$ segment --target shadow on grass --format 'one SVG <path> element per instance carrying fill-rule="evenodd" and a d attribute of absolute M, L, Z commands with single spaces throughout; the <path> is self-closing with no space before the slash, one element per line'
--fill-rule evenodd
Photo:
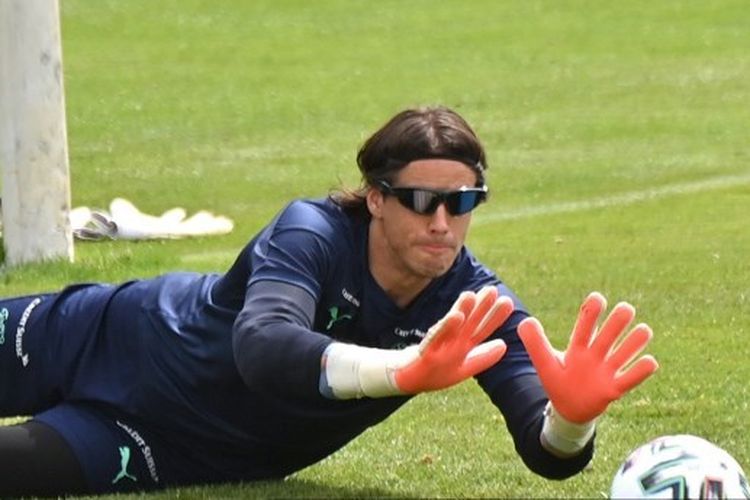
<path fill-rule="evenodd" d="M 285 480 L 251 482 L 171 489 L 152 493 L 129 496 L 115 495 L 100 497 L 87 497 L 101 500 L 107 498 L 122 500 L 126 498 L 159 499 L 179 499 L 252 498 L 285 499 L 294 498 L 410 498 L 402 493 L 397 494 L 376 488 L 365 488 L 339 487 L 318 483 L 308 480 L 290 478 Z"/>
<path fill-rule="evenodd" d="M 258 493 L 262 496 L 268 497 L 289 498 L 396 498 L 395 494 L 379 488 L 368 488 L 342 487 L 318 483 L 309 480 L 290 478 L 284 481 L 264 482 L 258 484 L 248 483 L 243 485 L 248 493 Z M 403 499 L 403 493 L 397 496 Z"/>

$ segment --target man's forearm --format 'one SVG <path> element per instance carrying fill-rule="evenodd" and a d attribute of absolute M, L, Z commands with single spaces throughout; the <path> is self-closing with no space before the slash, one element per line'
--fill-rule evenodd
<path fill-rule="evenodd" d="M 320 398 L 318 387 L 320 375 L 320 362 L 324 351 L 333 340 L 329 337 L 313 331 L 304 325 L 312 323 L 314 303 L 307 292 L 291 285 L 269 281 L 254 284 L 249 291 L 243 309 L 238 316 L 233 331 L 233 350 L 236 366 L 245 384 L 257 392 L 273 392 L 307 398 Z"/>
<path fill-rule="evenodd" d="M 581 471 L 592 458 L 594 446 L 594 435 L 591 436 L 577 454 L 562 458 L 559 453 L 553 453 L 542 444 L 542 435 L 545 419 L 545 410 L 548 400 L 537 376 L 533 374 L 519 376 L 503 384 L 502 390 L 495 391 L 490 396 L 493 402 L 503 413 L 508 430 L 512 435 L 517 452 L 529 469 L 544 477 L 552 479 L 565 479 Z"/>

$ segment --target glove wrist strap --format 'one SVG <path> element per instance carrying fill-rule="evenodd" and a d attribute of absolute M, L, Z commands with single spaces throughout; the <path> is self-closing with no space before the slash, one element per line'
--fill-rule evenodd
<path fill-rule="evenodd" d="M 394 379 L 394 372 L 399 368 L 404 366 L 416 357 L 416 350 L 411 348 L 400 350 L 390 350 L 365 347 L 349 344 L 334 342 L 327 347 L 322 358 L 321 375 L 319 388 L 322 395 L 332 399 L 348 399 L 366 397 L 383 397 L 401 395 L 405 394 L 397 386 Z"/>
<path fill-rule="evenodd" d="M 556 456 L 565 457 L 576 455 L 583 449 L 593 436 L 595 431 L 595 420 L 580 424 L 568 421 L 558 413 L 552 404 L 548 401 L 544 413 L 545 417 L 540 439 L 544 448 Z"/>

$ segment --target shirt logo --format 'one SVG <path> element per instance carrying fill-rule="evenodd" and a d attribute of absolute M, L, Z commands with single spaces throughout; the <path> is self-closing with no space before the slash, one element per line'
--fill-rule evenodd
<path fill-rule="evenodd" d="M 336 306 L 332 306 L 328 311 L 330 316 L 330 320 L 326 326 L 326 331 L 330 331 L 335 323 L 348 319 L 352 319 L 352 316 L 349 314 L 343 314 L 339 317 L 339 308 Z"/>
<path fill-rule="evenodd" d="M 137 483 L 137 478 L 131 474 L 128 473 L 127 470 L 131 456 L 130 447 L 126 446 L 121 446 L 123 447 L 119 447 L 120 459 L 120 464 L 121 470 L 117 474 L 112 481 L 112 484 L 114 484 L 125 478 L 129 479 Z"/>
<path fill-rule="evenodd" d="M 9 312 L 7 308 L 2 308 L 0 311 L 0 345 L 3 345 L 5 342 L 5 334 L 6 322 L 9 317 Z"/>
<path fill-rule="evenodd" d="M 26 329 L 26 325 L 32 312 L 42 301 L 42 300 L 39 296 L 32 301 L 28 305 L 23 312 L 18 324 L 16 331 L 15 344 L 15 349 L 16 355 L 21 361 L 23 366 L 26 367 L 29 363 L 29 355 L 23 349 L 23 339 Z"/>
<path fill-rule="evenodd" d="M 342 288 L 341 292 L 343 298 L 358 308 L 360 307 L 360 301 L 350 292 L 344 288 Z"/>
<path fill-rule="evenodd" d="M 417 328 L 409 329 L 403 329 L 395 326 L 394 330 L 394 334 L 399 337 L 404 338 L 412 336 L 415 336 L 421 339 L 426 336 L 426 332 L 423 331 Z"/>
<path fill-rule="evenodd" d="M 139 433 L 134 429 L 118 420 L 114 422 L 131 437 L 144 457 L 149 474 L 154 483 L 159 483 L 159 477 L 157 471 L 157 467 L 150 447 Z M 135 481 L 136 479 L 125 472 L 130 456 L 130 448 L 126 446 L 120 448 L 122 464 L 122 472 Z M 115 480 L 120 480 L 116 476 Z M 124 455 L 126 452 L 127 456 Z"/>

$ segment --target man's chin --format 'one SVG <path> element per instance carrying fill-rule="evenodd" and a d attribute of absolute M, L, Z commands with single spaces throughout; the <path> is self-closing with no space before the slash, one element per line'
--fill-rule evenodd
<path fill-rule="evenodd" d="M 422 266 L 421 273 L 424 276 L 431 279 L 435 279 L 440 277 L 447 273 L 451 267 L 452 263 L 429 263 Z"/>

